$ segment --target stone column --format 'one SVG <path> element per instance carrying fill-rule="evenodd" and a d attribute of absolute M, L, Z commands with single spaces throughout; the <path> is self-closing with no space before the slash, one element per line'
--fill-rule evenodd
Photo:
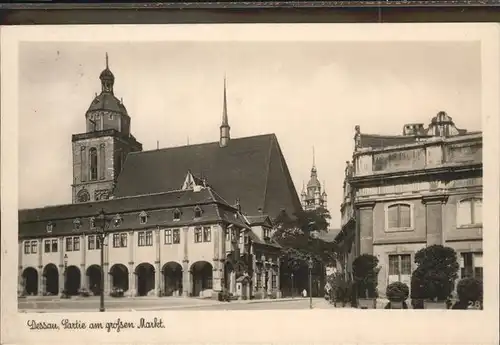
<path fill-rule="evenodd" d="M 426 210 L 426 232 L 427 246 L 438 244 L 444 244 L 443 217 L 443 210 L 449 196 L 443 195 L 431 195 L 429 196 L 424 196 L 421 201 L 425 204 Z"/>
<path fill-rule="evenodd" d="M 356 204 L 357 217 L 358 221 L 357 223 L 359 238 L 359 254 L 373 254 L 373 209 L 376 203 L 372 202 L 365 202 Z"/>
<path fill-rule="evenodd" d="M 45 292 L 45 278 L 43 275 L 43 267 L 42 265 L 38 265 L 38 294 L 39 296 L 43 296 Z"/>
<path fill-rule="evenodd" d="M 65 279 L 65 269 L 63 264 L 60 264 L 59 267 L 59 282 L 58 280 L 59 288 L 59 292 L 61 295 L 64 290 L 65 286 L 64 287 Z"/>
<path fill-rule="evenodd" d="M 280 282 L 280 262 L 278 258 L 278 263 L 276 267 L 276 282 L 277 298 L 281 298 L 282 296 L 282 294 Z"/>
<path fill-rule="evenodd" d="M 23 274 L 23 267 L 24 266 L 20 265 L 18 267 L 18 289 L 17 287 L 18 292 L 18 296 L 20 295 L 24 295 L 25 291 L 25 287 Z"/>
<path fill-rule="evenodd" d="M 86 243 L 86 237 L 83 233 L 80 237 L 80 252 L 81 250 L 80 267 L 81 274 L 80 287 L 82 289 L 88 289 L 87 285 L 86 264 L 86 252 L 87 248 Z"/>
<path fill-rule="evenodd" d="M 183 246 L 183 282 L 183 297 L 189 297 L 191 290 L 191 272 L 189 268 L 188 241 L 189 238 L 188 235 L 189 228 L 184 226 L 183 231 L 183 236 L 182 240 Z"/>
<path fill-rule="evenodd" d="M 158 227 L 155 232 L 156 251 L 155 270 L 155 296 L 159 297 L 159 296 L 163 295 L 160 293 L 162 292 L 161 287 L 161 269 L 160 265 L 161 255 L 161 250 L 160 231 Z"/>
<path fill-rule="evenodd" d="M 273 291 L 272 286 L 272 277 L 273 273 L 274 273 L 271 265 L 269 265 L 268 272 L 268 286 L 267 293 L 270 295 L 272 292 Z"/>
<path fill-rule="evenodd" d="M 184 262 L 183 260 L 183 293 L 182 291 L 183 297 L 189 297 L 191 292 L 191 272 L 189 269 L 189 260 L 185 260 Z"/>
<path fill-rule="evenodd" d="M 233 270 L 230 273 L 230 290 L 229 292 L 233 294 L 237 293 L 236 292 L 236 273 L 233 268 Z"/>
<path fill-rule="evenodd" d="M 136 294 L 136 282 L 134 268 L 134 250 L 136 243 L 134 240 L 134 231 L 130 231 L 128 234 L 128 239 L 127 243 L 129 247 L 129 255 L 128 266 L 129 280 L 128 293 L 128 297 L 134 297 Z"/>
<path fill-rule="evenodd" d="M 221 247 L 220 242 L 223 242 L 224 238 L 221 235 L 222 226 L 218 225 L 220 226 L 212 227 L 213 252 L 213 276 L 212 280 L 213 297 L 217 298 L 217 293 L 222 290 L 223 272 L 223 268 L 222 270 L 223 265 L 221 261 Z"/>

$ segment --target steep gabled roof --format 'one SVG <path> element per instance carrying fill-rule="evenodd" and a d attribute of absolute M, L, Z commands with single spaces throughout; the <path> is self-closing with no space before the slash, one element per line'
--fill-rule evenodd
<path fill-rule="evenodd" d="M 152 193 L 171 191 L 177 189 L 182 185 L 187 171 L 191 171 L 195 176 L 205 179 L 208 184 L 215 189 L 220 196 L 229 203 L 235 203 L 239 198 L 243 213 L 250 215 L 256 215 L 262 212 L 274 217 L 284 208 L 291 214 L 301 209 L 301 204 L 291 178 L 289 171 L 275 135 L 269 134 L 242 138 L 231 139 L 226 147 L 220 147 L 218 142 L 176 147 L 149 151 L 132 153 L 128 155 L 121 173 L 118 179 L 114 194 L 118 197 L 124 197 Z"/>

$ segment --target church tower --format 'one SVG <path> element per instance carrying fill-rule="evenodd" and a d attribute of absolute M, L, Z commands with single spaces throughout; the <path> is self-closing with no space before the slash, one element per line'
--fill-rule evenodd
<path fill-rule="evenodd" d="M 86 133 L 74 134 L 72 138 L 73 162 L 73 174 L 72 195 L 73 203 L 96 201 L 111 198 L 114 187 L 126 156 L 129 152 L 142 151 L 142 145 L 130 134 L 130 125 L 131 121 L 123 102 L 114 96 L 114 84 L 115 78 L 109 67 L 108 56 L 106 52 L 106 68 L 100 73 L 101 89 L 101 94 L 96 94 L 85 115 L 86 127 Z"/>
<path fill-rule="evenodd" d="M 309 182 L 307 183 L 307 187 L 303 187 L 301 195 L 302 206 L 304 210 L 314 210 L 320 208 L 327 208 L 327 195 L 326 190 L 322 192 L 322 188 L 318 178 L 317 170 L 315 164 L 315 158 L 314 147 L 313 150 L 313 163 Z"/>

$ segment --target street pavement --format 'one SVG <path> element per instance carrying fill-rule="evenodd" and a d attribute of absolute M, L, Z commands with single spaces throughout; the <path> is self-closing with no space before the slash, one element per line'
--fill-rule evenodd
<path fill-rule="evenodd" d="M 270 300 L 251 300 L 241 301 L 221 302 L 210 299 L 189 298 L 175 297 L 154 298 L 148 297 L 140 297 L 136 298 L 106 298 L 105 303 L 106 311 L 139 311 L 184 310 L 255 310 L 296 309 L 310 309 L 310 304 L 309 298 L 289 298 Z M 93 297 L 77 299 L 65 300 L 43 297 L 45 298 L 22 299 L 18 300 L 18 308 L 20 312 L 71 312 L 98 311 L 99 307 L 99 297 Z M 313 309 L 330 309 L 334 307 L 327 302 L 324 298 L 313 298 Z"/>

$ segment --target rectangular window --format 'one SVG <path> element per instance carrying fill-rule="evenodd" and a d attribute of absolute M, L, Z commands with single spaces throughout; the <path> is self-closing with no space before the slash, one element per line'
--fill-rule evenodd
<path fill-rule="evenodd" d="M 399 255 L 389 255 L 389 283 L 398 281 L 409 284 L 409 280 L 411 276 L 411 254 L 401 254 Z"/>
<path fill-rule="evenodd" d="M 99 236 L 95 236 L 96 240 L 95 239 L 96 245 L 96 249 L 99 250 L 100 250 L 103 244 L 103 243 L 101 242 L 105 240 L 100 241 L 102 240 L 100 238 Z"/>
<path fill-rule="evenodd" d="M 271 279 L 272 279 L 271 284 L 272 289 L 276 289 L 277 285 L 276 276 L 275 274 L 272 274 Z"/>
<path fill-rule="evenodd" d="M 24 254 L 30 254 L 30 241 L 25 241 L 24 244 Z"/>
<path fill-rule="evenodd" d="M 239 244 L 244 244 L 244 234 L 245 233 L 241 232 L 239 238 Z"/>
<path fill-rule="evenodd" d="M 266 240 L 267 239 L 271 237 L 271 230 L 267 228 L 264 228 L 263 231 L 263 236 Z"/>
<path fill-rule="evenodd" d="M 121 233 L 120 236 L 120 246 L 123 248 L 127 247 L 127 241 L 128 237 L 127 233 Z"/>
<path fill-rule="evenodd" d="M 45 240 L 44 243 L 44 252 L 46 253 L 50 253 L 51 251 L 51 241 L 49 240 Z"/>
<path fill-rule="evenodd" d="M 120 241 L 119 241 L 120 239 L 119 234 L 113 234 L 113 247 L 115 248 L 119 248 L 120 246 Z"/>
<path fill-rule="evenodd" d="M 38 241 L 31 241 L 31 252 L 32 254 L 36 254 L 37 252 Z"/>
<path fill-rule="evenodd" d="M 461 278 L 471 277 L 476 278 L 482 280 L 483 276 L 483 272 L 482 253 L 467 253 L 461 253 L 461 261 L 460 265 L 461 271 Z"/>
<path fill-rule="evenodd" d="M 411 228 L 411 206 L 404 204 L 395 204 L 397 205 L 392 205 L 388 207 L 387 212 L 387 225 L 388 229 L 403 228 Z"/>
<path fill-rule="evenodd" d="M 173 232 L 173 244 L 179 244 L 180 242 L 180 229 L 174 229 Z"/>
<path fill-rule="evenodd" d="M 75 251 L 79 251 L 80 249 L 80 238 L 78 237 L 74 237 L 73 240 L 73 250 Z"/>
<path fill-rule="evenodd" d="M 146 231 L 146 246 L 152 246 L 153 244 L 153 232 L 151 231 Z"/>
<path fill-rule="evenodd" d="M 96 249 L 96 237 L 94 235 L 90 235 L 89 237 L 88 235 L 88 250 L 92 250 Z"/>
<path fill-rule="evenodd" d="M 169 230 L 165 230 L 165 244 L 172 244 L 172 230 L 168 229 Z"/>
<path fill-rule="evenodd" d="M 143 246 L 147 245 L 144 243 L 146 243 L 145 239 L 146 235 L 145 237 L 145 232 L 139 232 L 138 235 L 138 246 Z"/>
<path fill-rule="evenodd" d="M 211 228 L 209 227 L 204 227 L 203 230 L 203 241 L 206 242 L 210 242 L 211 240 Z"/>
<path fill-rule="evenodd" d="M 230 241 L 230 236 L 231 234 L 230 229 L 226 228 L 225 231 L 225 239 L 226 241 Z"/>
<path fill-rule="evenodd" d="M 58 252 L 58 241 L 57 239 L 53 239 L 52 242 L 52 252 Z"/>
<path fill-rule="evenodd" d="M 202 229 L 198 227 L 196 228 L 195 229 L 195 234 L 194 232 L 195 238 L 195 243 L 199 243 L 202 242 Z"/>
<path fill-rule="evenodd" d="M 73 239 L 72 237 L 68 237 L 67 239 L 66 237 L 66 251 L 69 252 L 73 251 Z"/>
<path fill-rule="evenodd" d="M 457 205 L 457 226 L 462 226 L 482 224 L 482 199 L 478 198 L 470 198 L 472 199 L 461 200 Z"/>

